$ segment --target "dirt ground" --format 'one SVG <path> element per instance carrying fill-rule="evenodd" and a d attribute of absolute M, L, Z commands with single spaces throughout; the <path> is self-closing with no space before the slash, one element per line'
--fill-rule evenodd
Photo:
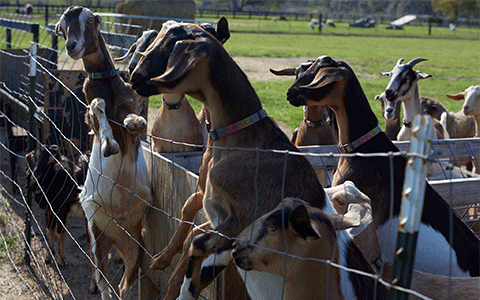
<path fill-rule="evenodd" d="M 32 206 L 33 216 L 33 235 L 31 243 L 33 251 L 31 268 L 26 267 L 24 260 L 25 253 L 24 248 L 23 233 L 25 229 L 25 194 L 15 193 L 12 187 L 12 182 L 8 177 L 10 173 L 9 163 L 10 155 L 1 145 L 5 143 L 5 133 L 0 130 L 0 194 L 0 299 L 77 299 L 82 300 L 101 299 L 100 294 L 92 294 L 88 292 L 91 274 L 93 269 L 88 257 L 89 246 L 86 239 L 86 230 L 84 217 L 69 217 L 66 225 L 70 234 L 65 241 L 66 265 L 58 268 L 55 264 L 44 264 L 44 258 L 46 254 L 45 225 L 45 219 L 44 212 L 40 210 L 34 201 Z M 290 58 L 286 59 L 237 57 L 234 58 L 250 79 L 270 79 L 276 77 L 267 70 L 271 68 L 278 69 L 297 66 L 307 58 Z M 109 278 L 116 291 L 123 272 L 122 264 L 110 258 L 109 267 Z M 20 188 L 25 189 L 25 166 L 20 157 L 17 167 L 18 176 L 17 181 Z M 156 112 L 153 108 L 149 113 L 149 126 Z M 279 122 L 280 127 L 291 137 L 291 131 Z M 137 299 L 137 286 L 132 289 L 132 299 Z M 4 241 L 13 243 L 5 247 Z"/>

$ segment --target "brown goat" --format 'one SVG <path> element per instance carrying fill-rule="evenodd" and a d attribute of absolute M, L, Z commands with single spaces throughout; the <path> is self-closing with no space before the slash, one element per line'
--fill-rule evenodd
<path fill-rule="evenodd" d="M 79 216 L 84 216 L 78 200 L 78 196 L 80 191 L 79 186 L 83 184 L 85 179 L 88 166 L 88 161 L 81 157 L 77 160 L 77 164 L 65 156 L 60 153 L 57 145 L 52 145 L 38 148 L 26 154 L 26 159 L 28 167 L 26 174 L 30 177 L 29 186 L 34 193 L 34 198 L 40 208 L 45 211 L 46 221 L 46 233 L 49 250 L 45 259 L 46 264 L 52 262 L 55 251 L 55 230 L 59 238 L 58 247 L 59 251 L 55 262 L 60 266 L 65 265 L 65 251 L 64 244 L 66 231 L 65 230 L 67 215 L 71 214 Z"/>
<path fill-rule="evenodd" d="M 348 64 L 340 60 L 334 60 L 327 56 L 321 56 L 291 85 L 287 93 L 287 99 L 293 106 L 310 105 L 329 105 L 337 116 L 339 131 L 340 150 L 349 153 L 379 153 L 398 152 L 398 149 L 378 127 L 378 120 L 371 109 L 355 74 Z M 414 268 L 422 272 L 458 276 L 479 276 L 480 268 L 479 262 L 480 244 L 479 240 L 469 228 L 452 210 L 442 198 L 427 182 L 421 223 L 419 231 L 415 264 Z M 384 156 L 342 156 L 339 161 L 337 170 L 334 177 L 334 186 L 350 180 L 372 200 L 373 224 L 379 238 L 381 249 L 388 261 L 393 261 L 395 249 L 389 242 L 396 240 L 398 221 L 405 172 L 406 158 L 397 155 L 391 159 Z M 390 199 L 392 199 L 393 215 L 390 214 Z M 452 228 L 454 240 L 450 241 L 450 228 Z M 450 252 L 454 254 L 450 264 Z M 392 184 L 393 190 L 389 189 Z"/>
<path fill-rule="evenodd" d="M 266 114 L 257 95 L 243 72 L 226 51 L 220 42 L 198 25 L 169 21 L 164 24 L 154 44 L 148 49 L 131 76 L 132 86 L 141 95 L 147 96 L 162 93 L 184 93 L 202 102 L 210 113 L 212 130 L 210 131 L 213 142 L 213 152 L 212 165 L 208 173 L 203 205 L 211 224 L 222 236 L 235 237 L 259 216 L 273 209 L 285 197 L 301 197 L 314 206 L 329 212 L 334 211 L 316 177 L 312 166 L 304 156 L 286 155 L 283 151 L 298 152 L 297 148 L 290 142 L 288 138 Z M 182 293 L 197 295 L 231 260 L 232 240 L 220 237 L 214 232 L 204 232 L 195 237 L 189 253 L 188 266 Z M 259 274 L 249 274 L 246 282 L 249 293 L 255 288 L 267 298 L 272 299 L 268 295 L 279 289 L 275 285 L 273 290 L 266 289 L 257 279 Z M 178 296 L 180 286 L 170 281 L 168 298 Z M 208 256 L 219 252 L 213 266 L 209 260 L 202 268 L 202 261 Z M 288 182 L 302 182 L 302 186 L 287 184 Z M 265 149 L 284 150 L 279 153 Z M 269 280 L 270 274 L 260 274 Z M 178 266 L 176 270 L 183 268 Z"/>
<path fill-rule="evenodd" d="M 375 100 L 381 102 L 382 114 L 385 120 L 385 133 L 389 139 L 393 141 L 397 140 L 397 136 L 401 128 L 400 113 L 401 115 L 401 101 L 395 101 L 391 102 L 386 100 L 384 92 L 380 95 L 376 95 Z"/>
<path fill-rule="evenodd" d="M 388 299 L 388 289 L 380 283 L 376 287 L 373 278 L 341 270 L 335 266 L 329 266 L 325 260 L 344 265 L 349 268 L 372 274 L 375 272 L 367 262 L 362 253 L 355 245 L 347 233 L 342 230 L 352 227 L 358 226 L 358 222 L 337 214 L 325 214 L 320 209 L 312 207 L 302 200 L 293 198 L 287 198 L 273 210 L 258 219 L 244 230 L 238 237 L 232 254 L 237 265 L 244 270 L 253 270 L 269 272 L 284 277 L 285 285 L 282 299 L 372 299 L 376 295 L 376 299 Z M 287 257 L 284 253 L 291 255 Z M 324 261 L 313 261 L 319 259 Z"/>
<path fill-rule="evenodd" d="M 142 220 L 148 206 L 151 202 L 150 183 L 142 150 L 140 137 L 146 130 L 146 119 L 137 115 L 138 105 L 136 104 L 139 97 L 120 77 L 99 29 L 102 22 L 101 16 L 79 6 L 71 6 L 62 15 L 56 26 L 56 33 L 61 31 L 66 39 L 67 54 L 74 59 L 82 59 L 88 77 L 85 81 L 83 89 L 88 104 L 87 121 L 95 133 L 87 178 L 80 196 L 82 206 L 88 221 L 88 228 L 91 244 L 91 252 L 95 266 L 95 277 L 103 299 L 111 299 L 110 290 L 107 284 L 107 255 L 114 244 L 126 265 L 119 289 L 121 298 L 125 299 L 130 291 L 132 284 L 138 276 L 138 271 L 143 252 L 141 231 L 143 227 Z M 89 291 L 93 292 L 95 286 L 91 286 Z"/>

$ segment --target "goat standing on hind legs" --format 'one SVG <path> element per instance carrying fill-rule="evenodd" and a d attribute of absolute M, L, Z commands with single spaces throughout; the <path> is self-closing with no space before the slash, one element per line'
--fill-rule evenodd
<path fill-rule="evenodd" d="M 88 230 L 91 243 L 91 253 L 95 267 L 95 278 L 103 299 L 111 299 L 110 290 L 107 283 L 107 255 L 114 244 L 124 261 L 124 273 L 119 286 L 121 298 L 125 300 L 137 276 L 143 252 L 141 231 L 143 227 L 142 220 L 151 201 L 150 182 L 142 150 L 140 137 L 146 131 L 146 120 L 137 114 L 138 109 L 136 100 L 139 96 L 119 76 L 99 28 L 102 22 L 102 17 L 80 6 L 71 6 L 62 15 L 56 26 L 56 34 L 61 31 L 66 39 L 67 54 L 74 59 L 82 58 L 85 69 L 89 76 L 85 81 L 83 89 L 88 105 L 86 120 L 95 133 L 87 177 L 79 198 L 88 222 Z M 89 289 L 93 292 L 95 285 Z"/>
<path fill-rule="evenodd" d="M 352 69 L 344 61 L 334 60 L 327 56 L 321 56 L 312 64 L 310 68 L 298 76 L 287 92 L 287 99 L 293 106 L 310 105 L 328 105 L 334 110 L 337 117 L 339 129 L 339 149 L 346 153 L 381 153 L 398 152 L 398 149 L 379 128 L 378 121 L 370 107 L 367 99 Z M 480 275 L 480 241 L 470 229 L 452 210 L 443 198 L 427 183 L 426 187 L 423 212 L 418 237 L 414 269 L 424 272 L 449 276 L 463 277 Z M 376 157 L 342 156 L 339 161 L 337 170 L 334 177 L 334 186 L 349 180 L 372 200 L 373 224 L 377 233 L 382 251 L 387 259 L 393 262 L 396 249 L 391 242 L 396 240 L 405 170 L 406 160 L 403 156 L 394 156 L 392 167 L 388 157 Z M 391 192 L 393 193 L 393 215 L 389 216 Z M 390 172 L 393 166 L 393 191 L 390 188 Z M 453 229 L 453 242 L 449 237 Z"/>
<path fill-rule="evenodd" d="M 185 275 L 182 287 L 170 280 L 167 299 L 174 299 L 180 294 L 180 299 L 190 299 L 198 296 L 202 289 L 211 283 L 216 275 L 232 262 L 231 252 L 233 241 L 222 236 L 235 237 L 258 217 L 276 207 L 284 197 L 298 197 L 327 213 L 335 212 L 315 174 L 313 167 L 304 156 L 290 155 L 284 151 L 299 152 L 263 109 L 260 100 L 245 75 L 217 39 L 197 25 L 170 21 L 164 24 L 156 40 L 141 59 L 131 76 L 132 87 L 141 95 L 148 96 L 161 93 L 184 93 L 202 102 L 210 113 L 211 119 L 213 147 L 212 165 L 207 176 L 203 205 L 211 226 L 222 235 L 210 231 L 201 233 L 194 238 L 188 254 L 187 265 L 177 265 L 175 272 L 183 268 L 185 274 L 175 273 L 177 279 Z M 252 271 L 242 271 L 250 297 L 257 299 L 278 299 L 282 291 L 282 278 L 276 275 Z M 342 281 L 351 281 L 347 272 L 342 270 Z M 159 70 L 160 74 L 152 75 L 149 70 Z M 345 297 L 352 299 L 356 297 L 352 292 Z M 275 151 L 262 151 L 269 149 L 284 150 L 279 153 Z"/>

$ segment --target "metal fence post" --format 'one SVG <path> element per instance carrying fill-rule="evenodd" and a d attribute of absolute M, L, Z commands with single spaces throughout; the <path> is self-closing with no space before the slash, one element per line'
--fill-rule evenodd
<path fill-rule="evenodd" d="M 30 47 L 30 57 L 29 80 L 30 78 L 29 87 L 29 92 L 31 100 L 29 102 L 28 109 L 29 117 L 28 122 L 29 126 L 29 132 L 37 137 L 38 135 L 35 131 L 35 121 L 34 119 L 35 107 L 33 102 L 35 99 L 36 67 L 36 61 L 37 45 L 35 42 L 31 42 Z M 26 245 L 25 246 L 25 262 L 29 267 L 30 263 L 30 253 L 29 253 L 31 238 L 31 218 L 32 196 L 32 192 L 29 185 L 28 187 L 27 194 L 27 204 L 25 226 Z M 35 146 L 34 138 L 30 135 L 28 140 L 27 153 L 33 150 Z"/>
<path fill-rule="evenodd" d="M 410 288 L 412 274 L 415 257 L 416 246 L 423 208 L 427 168 L 428 168 L 427 159 L 431 149 L 431 143 L 433 131 L 433 123 L 430 116 L 416 116 L 413 121 L 412 132 L 409 153 L 412 156 L 408 158 L 402 195 L 401 211 L 399 217 L 398 233 L 395 259 L 394 264 L 394 278 L 391 284 L 406 288 Z M 392 288 L 390 294 L 390 299 L 398 299 L 407 300 L 410 294 Z"/>

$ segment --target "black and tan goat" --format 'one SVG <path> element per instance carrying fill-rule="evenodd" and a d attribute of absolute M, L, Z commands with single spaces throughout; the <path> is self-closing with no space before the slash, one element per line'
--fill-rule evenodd
<path fill-rule="evenodd" d="M 348 153 L 379 153 L 398 152 L 399 150 L 382 131 L 355 74 L 348 64 L 340 60 L 335 60 L 327 56 L 321 56 L 303 73 L 295 81 L 288 90 L 287 99 L 293 106 L 310 105 L 328 105 L 336 112 L 339 129 L 340 151 Z M 480 268 L 479 262 L 480 244 L 479 240 L 469 228 L 456 215 L 442 197 L 427 183 L 421 223 L 418 237 L 415 264 L 414 268 L 423 272 L 461 277 L 466 276 L 479 276 Z M 393 157 L 390 164 L 390 158 L 383 156 L 368 157 L 352 156 L 342 156 L 339 161 L 337 170 L 334 177 L 334 186 L 350 180 L 372 200 L 373 222 L 378 235 L 382 252 L 389 261 L 393 261 L 395 248 L 392 242 L 396 240 L 398 221 L 405 172 L 406 158 L 399 156 Z M 391 197 L 393 201 L 393 215 L 389 214 Z M 394 173 L 391 178 L 391 167 Z M 449 236 L 453 233 L 453 241 Z M 389 189 L 392 184 L 393 190 Z"/>
<path fill-rule="evenodd" d="M 203 205 L 211 226 L 223 236 L 235 237 L 259 216 L 273 209 L 285 197 L 299 197 L 328 213 L 333 213 L 334 209 L 328 201 L 311 165 L 304 156 L 288 155 L 283 151 L 295 152 L 299 151 L 268 116 L 247 77 L 230 56 L 219 41 L 198 25 L 169 21 L 164 24 L 152 47 L 148 49 L 131 76 L 132 85 L 139 94 L 146 96 L 162 93 L 184 93 L 202 102 L 210 113 L 212 129 L 209 133 L 214 143 L 212 165 L 207 176 Z M 219 236 L 213 232 L 205 232 L 196 236 L 188 253 L 189 259 L 181 297 L 195 297 L 231 260 L 232 240 Z M 273 299 L 272 295 L 277 294 L 282 283 L 281 278 L 267 273 L 249 272 L 246 283 L 249 294 L 254 298 Z M 170 279 L 168 299 L 178 297 L 180 286 Z M 202 269 L 202 263 L 206 257 L 217 252 L 216 259 L 206 261 Z M 183 274 L 174 272 L 171 278 L 178 278 Z M 176 270 L 185 270 L 185 268 L 177 265 Z M 279 153 L 267 149 L 284 150 Z M 302 185 L 289 183 L 302 181 Z"/>
<path fill-rule="evenodd" d="M 67 215 L 70 214 L 83 217 L 84 215 L 79 203 L 78 198 L 80 191 L 79 186 L 83 184 L 85 179 L 88 166 L 88 162 L 83 156 L 79 156 L 76 163 L 60 153 L 57 144 L 36 149 L 26 154 L 26 160 L 28 165 L 26 173 L 29 179 L 29 185 L 34 194 L 34 198 L 40 208 L 45 211 L 46 221 L 46 233 L 49 250 L 45 259 L 46 264 L 52 262 L 55 251 L 55 235 L 57 235 L 59 240 L 58 245 L 59 250 L 56 259 L 56 263 L 60 266 L 65 265 L 65 250 L 64 246 Z"/>
<path fill-rule="evenodd" d="M 92 245 L 91 249 L 95 270 L 95 277 L 103 299 L 111 299 L 110 290 L 107 283 L 107 255 L 114 244 L 123 259 L 125 270 L 119 286 L 120 296 L 123 299 L 127 297 L 133 283 L 138 276 L 138 270 L 143 253 L 141 232 L 143 227 L 142 219 L 151 200 L 149 176 L 141 147 L 140 137 L 146 130 L 146 120 L 138 115 L 137 94 L 120 77 L 99 29 L 102 22 L 101 16 L 79 6 L 71 6 L 62 15 L 56 26 L 56 32 L 61 31 L 66 39 L 67 54 L 74 59 L 82 59 L 88 75 L 83 88 L 88 105 L 87 122 L 94 131 L 94 138 L 87 177 L 80 196 L 80 201 L 88 222 L 88 230 Z"/>
<path fill-rule="evenodd" d="M 239 235 L 232 254 L 237 265 L 242 269 L 269 272 L 285 278 L 285 286 L 283 292 L 283 299 L 351 299 L 352 290 L 358 299 L 377 299 L 389 299 L 388 289 L 380 283 L 375 287 L 375 279 L 354 272 L 347 274 L 352 280 L 344 280 L 339 267 L 328 265 L 326 261 L 330 261 L 337 264 L 343 263 L 349 268 L 373 274 L 373 270 L 361 252 L 344 229 L 360 225 L 359 222 L 337 214 L 326 214 L 319 209 L 310 206 L 302 200 L 293 198 L 285 198 L 275 209 L 259 218 Z"/>

